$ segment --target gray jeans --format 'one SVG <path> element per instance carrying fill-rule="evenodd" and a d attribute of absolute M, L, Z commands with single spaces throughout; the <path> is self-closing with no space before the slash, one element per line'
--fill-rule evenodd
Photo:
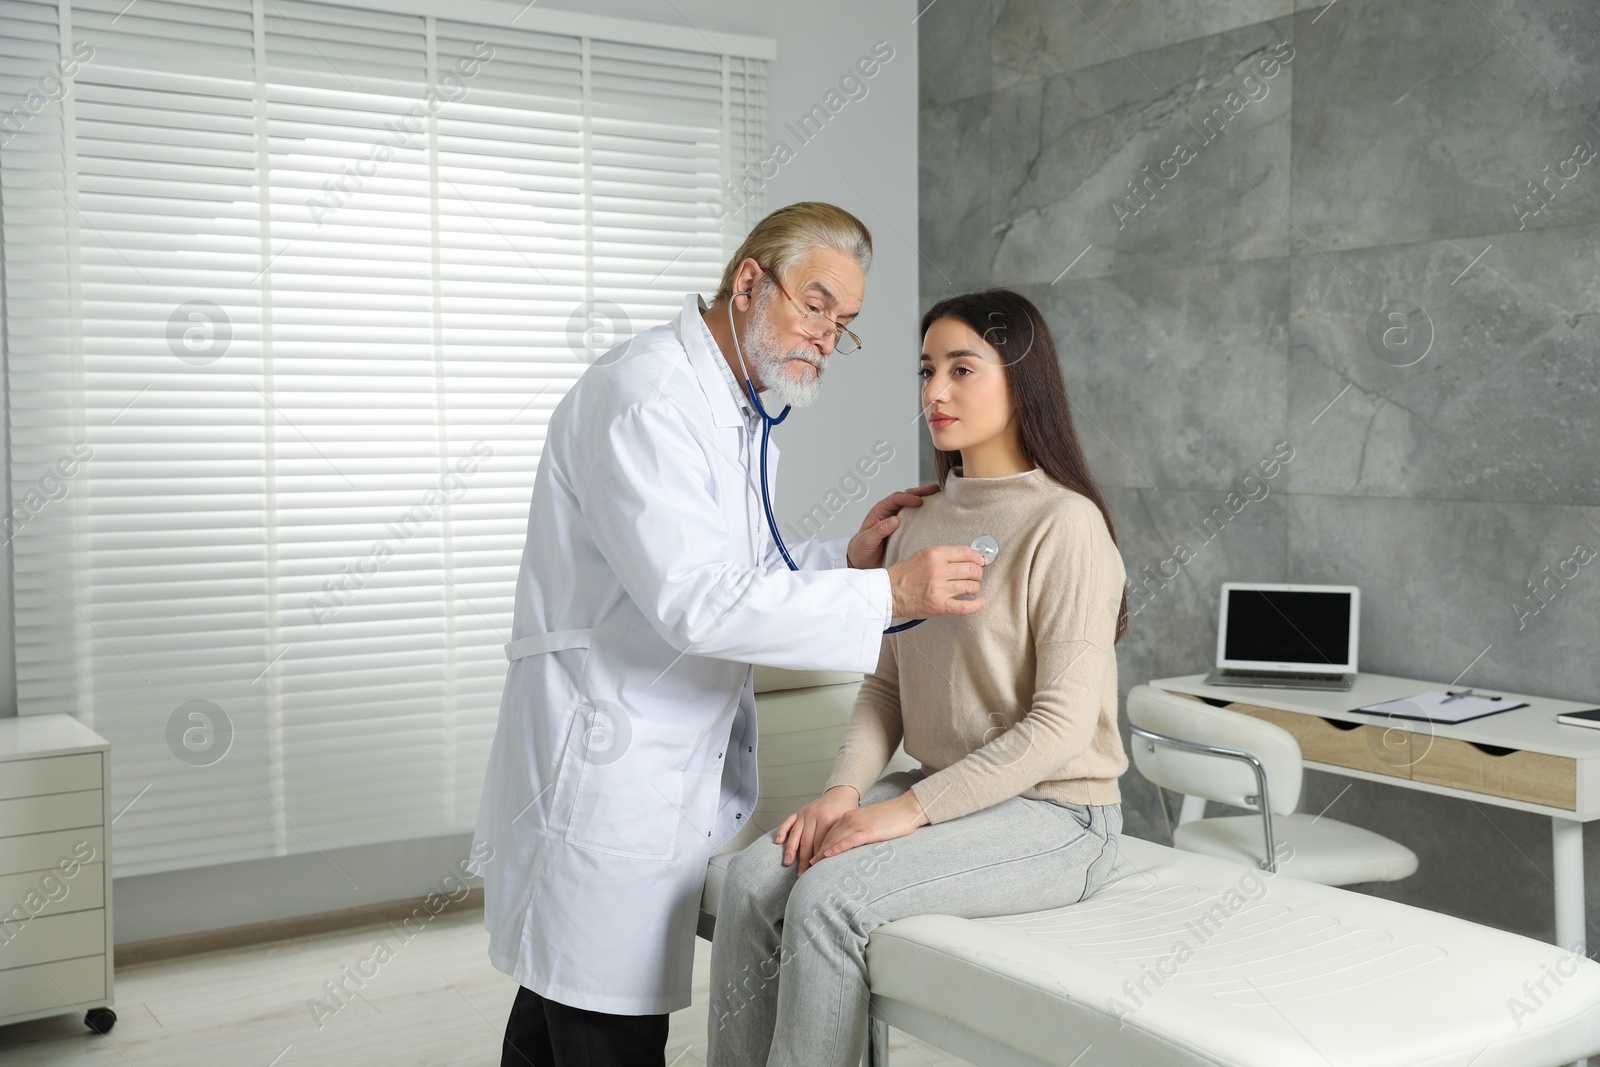
<path fill-rule="evenodd" d="M 884 923 L 919 914 L 942 914 L 973 918 L 1042 910 L 1078 902 L 1097 890 L 1112 868 L 1122 821 L 1120 805 L 1072 805 L 1015 797 L 948 822 L 923 826 L 902 838 L 857 847 L 814 864 L 802 877 L 781 863 L 786 846 L 775 843 L 776 829 L 732 857 L 719 903 L 711 959 L 707 1067 L 858 1067 L 866 1045 L 868 996 L 865 950 L 870 932 Z M 863 805 L 897 797 L 924 775 L 915 769 L 886 775 L 865 792 Z"/>

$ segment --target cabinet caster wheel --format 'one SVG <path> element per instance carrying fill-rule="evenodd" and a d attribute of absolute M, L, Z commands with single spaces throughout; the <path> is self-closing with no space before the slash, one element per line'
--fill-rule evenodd
<path fill-rule="evenodd" d="M 84 1021 L 86 1026 L 98 1033 L 103 1034 L 107 1033 L 111 1030 L 117 1019 L 115 1012 L 109 1008 L 100 1007 L 91 1009 L 86 1013 Z"/>

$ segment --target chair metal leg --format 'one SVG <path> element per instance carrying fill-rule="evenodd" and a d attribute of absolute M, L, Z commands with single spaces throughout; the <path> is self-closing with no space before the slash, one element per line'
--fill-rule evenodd
<path fill-rule="evenodd" d="M 889 1023 L 875 1016 L 869 1016 L 869 1036 L 867 1052 L 868 1067 L 889 1067 Z"/>

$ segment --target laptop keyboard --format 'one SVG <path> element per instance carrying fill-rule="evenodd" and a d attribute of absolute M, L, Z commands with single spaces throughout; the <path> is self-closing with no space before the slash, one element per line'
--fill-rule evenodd
<path fill-rule="evenodd" d="M 1244 679 L 1264 679 L 1268 680 L 1285 679 L 1312 681 L 1336 681 L 1342 678 L 1343 674 L 1333 674 L 1302 672 L 1256 672 L 1224 669 L 1220 673 L 1221 677 Z"/>

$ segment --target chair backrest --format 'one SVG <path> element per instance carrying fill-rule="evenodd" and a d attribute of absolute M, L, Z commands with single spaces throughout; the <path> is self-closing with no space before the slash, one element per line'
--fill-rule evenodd
<path fill-rule="evenodd" d="M 1126 705 L 1129 722 L 1152 733 L 1179 740 L 1252 753 L 1265 768 L 1272 813 L 1287 816 L 1298 807 L 1303 772 L 1300 748 L 1292 735 L 1277 725 L 1141 684 L 1130 691 Z M 1251 766 L 1241 760 L 1179 749 L 1135 735 L 1131 738 L 1134 764 L 1151 783 L 1185 794 L 1259 811 L 1259 805 L 1245 800 L 1259 791 L 1256 776 Z"/>

